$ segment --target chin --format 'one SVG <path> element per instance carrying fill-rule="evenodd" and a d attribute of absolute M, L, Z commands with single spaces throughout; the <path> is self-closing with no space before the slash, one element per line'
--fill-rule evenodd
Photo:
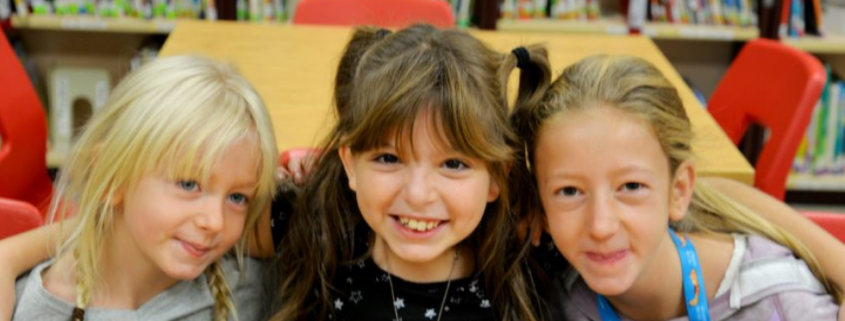
<path fill-rule="evenodd" d="M 393 254 L 403 260 L 408 262 L 423 263 L 431 261 L 439 257 L 448 251 L 446 250 L 435 249 L 428 246 L 411 245 L 411 246 L 401 245 L 394 248 L 395 250 Z"/>
<path fill-rule="evenodd" d="M 597 293 L 606 296 L 614 296 L 623 294 L 629 290 L 633 282 L 628 280 L 625 276 L 613 277 L 601 277 L 582 274 L 582 277 L 590 288 Z"/>
<path fill-rule="evenodd" d="M 171 278 L 179 280 L 188 281 L 195 279 L 201 275 L 205 271 L 209 264 L 195 265 L 184 265 L 180 264 L 178 265 L 169 267 L 163 270 L 166 275 Z"/>

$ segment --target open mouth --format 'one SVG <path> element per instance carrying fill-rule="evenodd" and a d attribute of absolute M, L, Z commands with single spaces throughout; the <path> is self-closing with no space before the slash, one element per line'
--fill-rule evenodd
<path fill-rule="evenodd" d="M 443 222 L 444 223 L 448 221 L 436 220 L 428 220 L 416 218 L 412 218 L 403 216 L 394 216 L 398 223 L 409 230 L 416 232 L 423 233 L 433 230 L 440 226 Z"/>

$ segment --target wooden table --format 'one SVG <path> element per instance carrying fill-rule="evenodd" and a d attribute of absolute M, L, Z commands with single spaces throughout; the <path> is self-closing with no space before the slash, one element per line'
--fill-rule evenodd
<path fill-rule="evenodd" d="M 231 62 L 249 79 L 264 99 L 273 120 L 280 149 L 317 145 L 328 132 L 334 120 L 331 111 L 333 75 L 345 44 L 352 31 L 348 28 L 219 22 L 187 21 L 178 24 L 165 43 L 160 55 L 199 54 Z M 553 68 L 559 72 L 566 66 L 586 56 L 596 54 L 626 54 L 640 56 L 655 64 L 678 88 L 692 121 L 695 138 L 693 147 L 698 157 L 698 166 L 700 175 L 716 175 L 735 179 L 749 184 L 753 183 L 753 169 L 696 99 L 691 91 L 668 61 L 650 39 L 643 37 L 613 37 L 589 35 L 564 35 L 537 33 L 505 33 L 473 31 L 474 35 L 498 50 L 508 51 L 517 46 L 541 41 L 548 47 Z"/>

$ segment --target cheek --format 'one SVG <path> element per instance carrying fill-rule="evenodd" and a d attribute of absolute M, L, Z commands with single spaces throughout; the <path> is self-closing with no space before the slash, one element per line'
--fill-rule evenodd
<path fill-rule="evenodd" d="M 243 234 L 246 221 L 247 215 L 246 213 L 227 213 L 227 218 L 224 229 L 224 238 L 223 242 L 226 245 L 224 251 L 226 251 L 237 243 L 241 238 Z"/>
<path fill-rule="evenodd" d="M 579 243 L 579 239 L 586 231 L 583 221 L 579 219 L 576 213 L 568 213 L 552 212 L 551 214 L 547 214 L 546 218 L 548 226 L 548 232 L 561 253 L 569 257 L 568 253 L 576 249 Z"/>

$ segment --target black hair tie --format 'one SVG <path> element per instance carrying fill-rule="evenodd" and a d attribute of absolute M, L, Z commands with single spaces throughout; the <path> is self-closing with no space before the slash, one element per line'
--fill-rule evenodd
<path fill-rule="evenodd" d="M 525 69 L 531 62 L 530 54 L 529 54 L 528 50 L 524 47 L 520 46 L 512 50 L 512 53 L 516 56 L 517 60 L 517 67 L 521 69 Z"/>
<path fill-rule="evenodd" d="M 385 29 L 381 29 L 376 32 L 375 37 L 378 40 L 380 40 L 389 35 L 392 33 L 390 30 Z"/>
<path fill-rule="evenodd" d="M 74 307 L 74 309 L 72 313 L 72 316 L 71 321 L 84 321 L 84 316 L 85 312 L 84 309 L 81 309 L 77 307 Z"/>

